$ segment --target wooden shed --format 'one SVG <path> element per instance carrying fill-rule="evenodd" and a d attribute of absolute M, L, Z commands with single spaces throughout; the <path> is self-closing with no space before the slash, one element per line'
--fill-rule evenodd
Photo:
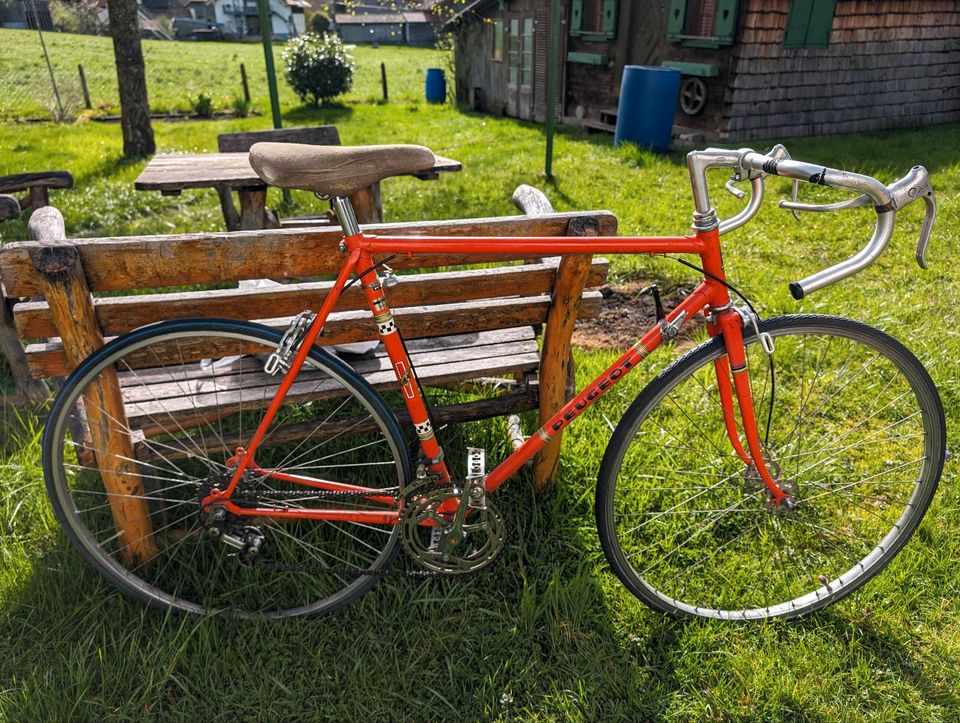
<path fill-rule="evenodd" d="M 960 3 L 948 0 L 562 0 L 558 116 L 566 122 L 612 131 L 614 127 L 623 65 L 664 65 L 678 68 L 684 75 L 674 123 L 715 140 L 746 140 L 856 132 L 960 120 Z M 539 121 L 544 119 L 551 0 L 477 0 L 467 3 L 452 25 L 456 34 L 457 98 L 473 109 Z"/>

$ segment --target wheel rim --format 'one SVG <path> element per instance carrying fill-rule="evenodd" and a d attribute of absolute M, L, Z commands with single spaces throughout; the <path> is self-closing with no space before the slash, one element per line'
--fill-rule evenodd
<path fill-rule="evenodd" d="M 851 591 L 877 573 L 909 538 L 931 497 L 942 464 L 943 442 L 937 423 L 939 403 L 927 396 L 925 373 L 907 365 L 907 377 L 897 366 L 906 362 L 882 355 L 876 340 L 853 326 L 828 325 L 819 327 L 770 328 L 776 340 L 776 400 L 767 447 L 784 486 L 797 488 L 798 505 L 795 510 L 777 510 L 767 503 L 766 490 L 733 453 L 722 424 L 713 361 L 720 351 L 700 355 L 695 371 L 675 375 L 645 406 L 627 433 L 632 440 L 612 467 L 620 467 L 614 492 L 605 502 L 616 542 L 608 551 L 621 578 L 634 593 L 657 607 L 677 614 L 727 618 L 759 618 L 805 614 Z M 751 344 L 748 357 L 761 435 L 764 439 L 769 398 L 768 362 L 758 344 Z"/>
<path fill-rule="evenodd" d="M 143 600 L 192 612 L 232 611 L 247 615 L 283 616 L 319 613 L 340 607 L 372 587 L 379 577 L 369 574 L 389 563 L 398 547 L 396 528 L 352 523 L 237 519 L 235 529 L 254 528 L 263 539 L 260 561 L 254 566 L 240 564 L 235 548 L 209 536 L 209 521 L 200 516 L 199 501 L 214 484 L 222 487 L 230 476 L 226 463 L 240 440 L 248 440 L 281 378 L 262 374 L 263 357 L 277 346 L 273 333 L 253 333 L 246 331 L 196 329 L 149 334 L 117 348 L 76 380 L 56 409 L 86 409 L 92 403 L 84 391 L 94 388 L 104 367 L 116 369 L 133 433 L 138 440 L 135 462 L 142 491 L 126 497 L 141 498 L 148 505 L 151 534 L 159 553 L 149 562 L 129 560 L 118 537 L 107 489 L 89 454 L 90 438 L 79 446 L 76 415 L 59 414 L 52 429 L 49 472 L 63 521 L 82 551 L 112 582 Z M 408 463 L 395 433 L 368 394 L 353 392 L 348 372 L 314 352 L 273 425 L 256 457 L 262 468 L 393 490 L 404 482 Z M 256 504 L 343 509 L 385 509 L 385 505 L 361 499 L 290 498 L 286 493 L 304 488 L 262 477 L 248 479 L 247 499 Z M 95 448 L 93 457 L 117 458 Z"/>

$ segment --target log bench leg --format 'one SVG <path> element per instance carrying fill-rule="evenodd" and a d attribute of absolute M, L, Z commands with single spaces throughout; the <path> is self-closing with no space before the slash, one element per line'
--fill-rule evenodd
<path fill-rule="evenodd" d="M 144 491 L 130 435 L 116 370 L 108 370 L 85 391 L 83 400 L 90 440 L 120 538 L 123 562 L 129 566 L 150 561 L 157 553 L 146 501 L 142 499 Z M 41 247 L 30 251 L 31 261 L 40 277 L 44 292 L 70 364 L 75 367 L 90 353 L 103 345 L 103 338 L 94 313 L 92 299 L 82 272 L 78 251 L 72 246 L 61 244 Z"/>
<path fill-rule="evenodd" d="M 14 326 L 12 316 L 1 284 L 0 286 L 0 350 L 5 358 L 13 376 L 16 392 L 28 401 L 37 402 L 45 400 L 49 393 L 47 387 L 42 381 L 33 379 L 28 370 L 23 347 Z"/>

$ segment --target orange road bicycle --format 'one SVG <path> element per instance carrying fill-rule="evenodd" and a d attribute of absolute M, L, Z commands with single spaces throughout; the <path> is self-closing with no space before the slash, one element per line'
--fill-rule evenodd
<path fill-rule="evenodd" d="M 920 198 L 927 206 L 916 258 L 921 266 L 937 208 L 928 174 L 920 165 L 889 186 L 869 177 L 791 159 L 782 145 L 763 156 L 748 149 L 694 151 L 687 156 L 695 207 L 692 234 L 676 237 L 488 238 L 372 236 L 360 230 L 347 196 L 381 178 L 433 166 L 433 153 L 419 146 L 321 147 L 263 143 L 251 148 L 251 162 L 266 181 L 328 197 L 343 229 L 343 267 L 318 313 L 297 316 L 284 334 L 256 324 L 222 319 L 181 319 L 140 328 L 103 346 L 73 371 L 53 405 L 42 444 L 46 484 L 58 517 L 85 558 L 117 588 L 147 603 L 197 613 L 224 611 L 278 617 L 332 612 L 358 598 L 388 574 L 459 575 L 488 566 L 505 544 L 505 523 L 492 494 L 530 458 L 696 315 L 704 319 L 709 339 L 680 356 L 649 383 L 624 412 L 603 456 L 596 493 L 596 518 L 602 548 L 615 574 L 639 600 L 666 614 L 740 620 L 803 616 L 849 594 L 882 570 L 914 533 L 936 489 L 946 455 L 944 414 L 938 392 L 920 362 L 902 344 L 875 328 L 846 318 L 805 314 L 762 319 L 725 278 L 719 236 L 748 222 L 759 209 L 768 174 L 794 179 L 794 198 L 779 205 L 795 212 L 874 206 L 877 222 L 870 242 L 853 257 L 789 286 L 796 299 L 857 273 L 875 260 L 890 240 L 898 210 Z M 388 301 L 389 255 L 466 252 L 500 254 L 684 254 L 698 257 L 699 285 L 519 448 L 488 472 L 483 451 L 471 448 L 461 469 L 446 459 Z M 314 343 L 344 288 L 361 284 L 419 442 L 416 460 L 391 407 L 351 366 Z M 738 215 L 721 222 L 710 203 L 705 172 L 713 168 L 732 169 L 732 182 L 750 183 L 750 198 Z M 852 200 L 819 206 L 796 201 L 797 180 L 852 191 Z M 119 391 L 152 430 L 123 428 L 111 410 Z M 402 547 L 417 569 L 390 567 Z M 77 438 L 78 420 L 85 421 L 90 438 Z"/>

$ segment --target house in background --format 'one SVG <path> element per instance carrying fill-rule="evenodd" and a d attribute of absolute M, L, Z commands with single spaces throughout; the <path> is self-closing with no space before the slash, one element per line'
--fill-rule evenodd
<path fill-rule="evenodd" d="M 946 0 L 666 0 L 562 0 L 558 114 L 565 122 L 609 130 L 614 128 L 623 65 L 665 65 L 683 72 L 676 122 L 714 139 L 758 139 L 854 132 L 960 120 L 960 3 Z M 456 87 L 458 100 L 477 110 L 539 121 L 544 120 L 551 0 L 473 0 L 448 25 L 456 35 Z"/>
<path fill-rule="evenodd" d="M 334 13 L 333 18 L 333 26 L 344 43 L 368 43 L 406 45 L 430 47 L 436 43 L 436 33 L 437 21 L 430 8 L 433 3 L 424 3 L 422 7 L 409 9 L 404 4 L 404 9 L 392 9 L 386 6 L 373 4 L 356 6 L 350 6 Z"/>

